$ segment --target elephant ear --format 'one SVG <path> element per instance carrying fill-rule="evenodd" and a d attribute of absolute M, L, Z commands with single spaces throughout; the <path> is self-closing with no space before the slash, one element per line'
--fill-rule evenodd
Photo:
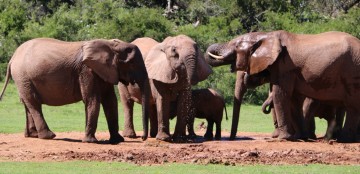
<path fill-rule="evenodd" d="M 275 62 L 281 51 L 281 44 L 279 38 L 275 37 L 276 36 L 272 36 L 270 37 L 261 39 L 261 40 L 254 44 L 255 50 L 251 55 L 249 62 L 250 66 L 250 75 L 258 73 L 264 70 Z"/>
<path fill-rule="evenodd" d="M 112 43 L 113 41 L 102 40 L 98 39 L 100 40 L 94 40 L 85 42 L 82 47 L 83 51 L 83 57 L 82 62 L 87 66 L 93 70 L 97 75 L 105 81 L 113 84 L 117 84 L 119 80 L 119 78 L 117 68 L 117 63 L 115 52 L 111 49 L 111 45 L 116 43 Z"/>
<path fill-rule="evenodd" d="M 205 80 L 209 75 L 213 72 L 209 64 L 206 63 L 203 53 L 201 52 L 199 48 L 198 47 L 197 55 L 198 53 L 197 71 L 196 69 L 197 74 L 197 78 L 198 82 Z"/>
<path fill-rule="evenodd" d="M 171 66 L 169 60 L 168 60 L 164 51 L 164 43 L 160 43 L 158 44 L 152 48 L 145 59 L 145 64 L 148 74 L 149 78 L 152 79 L 165 83 L 170 83 L 168 84 L 176 83 L 178 80 L 178 76 Z"/>

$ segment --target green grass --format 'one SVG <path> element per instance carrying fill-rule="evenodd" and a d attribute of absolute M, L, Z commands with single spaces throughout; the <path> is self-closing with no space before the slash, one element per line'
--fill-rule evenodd
<path fill-rule="evenodd" d="M 360 166 L 342 166 L 316 165 L 275 165 L 271 166 L 263 165 L 230 166 L 216 165 L 204 165 L 182 164 L 171 164 L 147 166 L 139 166 L 127 163 L 107 162 L 97 162 L 75 161 L 71 162 L 4 162 L 0 163 L 1 168 L 0 173 L 23 174 L 37 173 L 38 174 L 44 173 L 49 174 L 63 174 L 72 173 L 83 174 L 99 173 L 100 170 L 102 174 L 113 173 L 152 174 L 152 173 L 157 174 L 165 173 L 180 174 L 186 173 L 207 174 L 209 173 L 214 174 L 222 174 L 243 173 L 255 174 L 259 173 L 263 174 L 268 173 L 296 173 L 300 174 L 305 173 L 325 173 L 329 174 L 336 173 L 360 173 Z"/>
<path fill-rule="evenodd" d="M 80 131 L 84 131 L 85 125 L 85 114 L 84 105 L 81 101 L 77 103 L 63 106 L 56 106 L 58 107 L 43 105 L 43 111 L 46 121 L 53 132 Z M 18 133 L 23 131 L 25 126 L 25 113 L 23 105 L 19 100 L 18 94 L 14 84 L 10 83 L 7 88 L 4 96 L 0 104 L 0 133 Z M 273 131 L 273 127 L 271 115 L 266 115 L 261 112 L 261 107 L 253 105 L 243 105 L 241 108 L 241 113 L 239 121 L 238 131 L 245 132 L 267 132 L 269 133 Z M 134 119 L 135 129 L 138 131 L 142 130 L 141 113 L 141 106 L 136 103 L 134 110 Z M 232 107 L 231 103 L 227 108 L 229 120 L 225 120 L 225 113 L 222 125 L 223 131 L 231 131 Z M 105 116 L 101 110 L 99 118 L 98 127 L 98 131 L 107 131 L 107 126 Z M 317 134 L 323 134 L 326 130 L 326 121 L 324 120 L 317 119 Z M 124 121 L 123 113 L 121 104 L 119 101 L 119 120 L 120 130 L 122 130 Z M 196 119 L 195 126 L 200 124 L 203 120 L 206 124 L 206 120 L 202 119 Z M 176 121 L 174 118 L 170 123 L 172 130 L 174 129 Z M 4 83 L 0 81 L 0 89 L 2 89 Z"/>

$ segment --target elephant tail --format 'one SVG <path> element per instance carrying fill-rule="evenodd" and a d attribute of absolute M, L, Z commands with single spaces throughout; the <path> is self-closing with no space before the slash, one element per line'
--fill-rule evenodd
<path fill-rule="evenodd" d="M 8 83 L 9 83 L 10 78 L 11 74 L 11 67 L 10 69 L 11 65 L 11 61 L 10 61 L 7 67 L 6 78 L 4 85 L 4 86 L 0 95 L 0 102 L 3 96 Z"/>
<path fill-rule="evenodd" d="M 228 120 L 228 116 L 226 106 L 225 100 L 224 102 L 223 105 L 224 103 L 224 108 L 225 112 L 226 120 Z"/>

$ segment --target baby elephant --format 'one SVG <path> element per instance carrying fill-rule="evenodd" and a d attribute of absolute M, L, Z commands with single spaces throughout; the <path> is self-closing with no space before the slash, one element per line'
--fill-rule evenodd
<path fill-rule="evenodd" d="M 214 122 L 216 125 L 216 130 L 215 139 L 220 141 L 221 137 L 221 124 L 223 116 L 223 110 L 225 109 L 226 116 L 226 120 L 228 120 L 227 113 L 224 100 L 222 96 L 213 89 L 210 88 L 206 89 L 198 89 L 192 90 L 192 107 L 190 112 L 191 116 L 187 121 L 187 124 L 189 136 L 197 136 L 194 132 L 193 126 L 195 117 L 198 118 L 206 119 L 208 123 L 207 129 L 204 138 L 207 140 L 213 140 L 213 128 Z M 177 106 L 174 102 L 171 107 L 171 118 L 174 118 L 176 115 L 176 106 Z"/>

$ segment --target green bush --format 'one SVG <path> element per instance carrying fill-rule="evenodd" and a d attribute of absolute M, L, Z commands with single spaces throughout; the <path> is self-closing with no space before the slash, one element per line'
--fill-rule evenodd
<path fill-rule="evenodd" d="M 7 65 L 7 63 L 0 63 L 0 80 L 1 82 L 4 78 L 5 80 L 6 75 Z"/>

